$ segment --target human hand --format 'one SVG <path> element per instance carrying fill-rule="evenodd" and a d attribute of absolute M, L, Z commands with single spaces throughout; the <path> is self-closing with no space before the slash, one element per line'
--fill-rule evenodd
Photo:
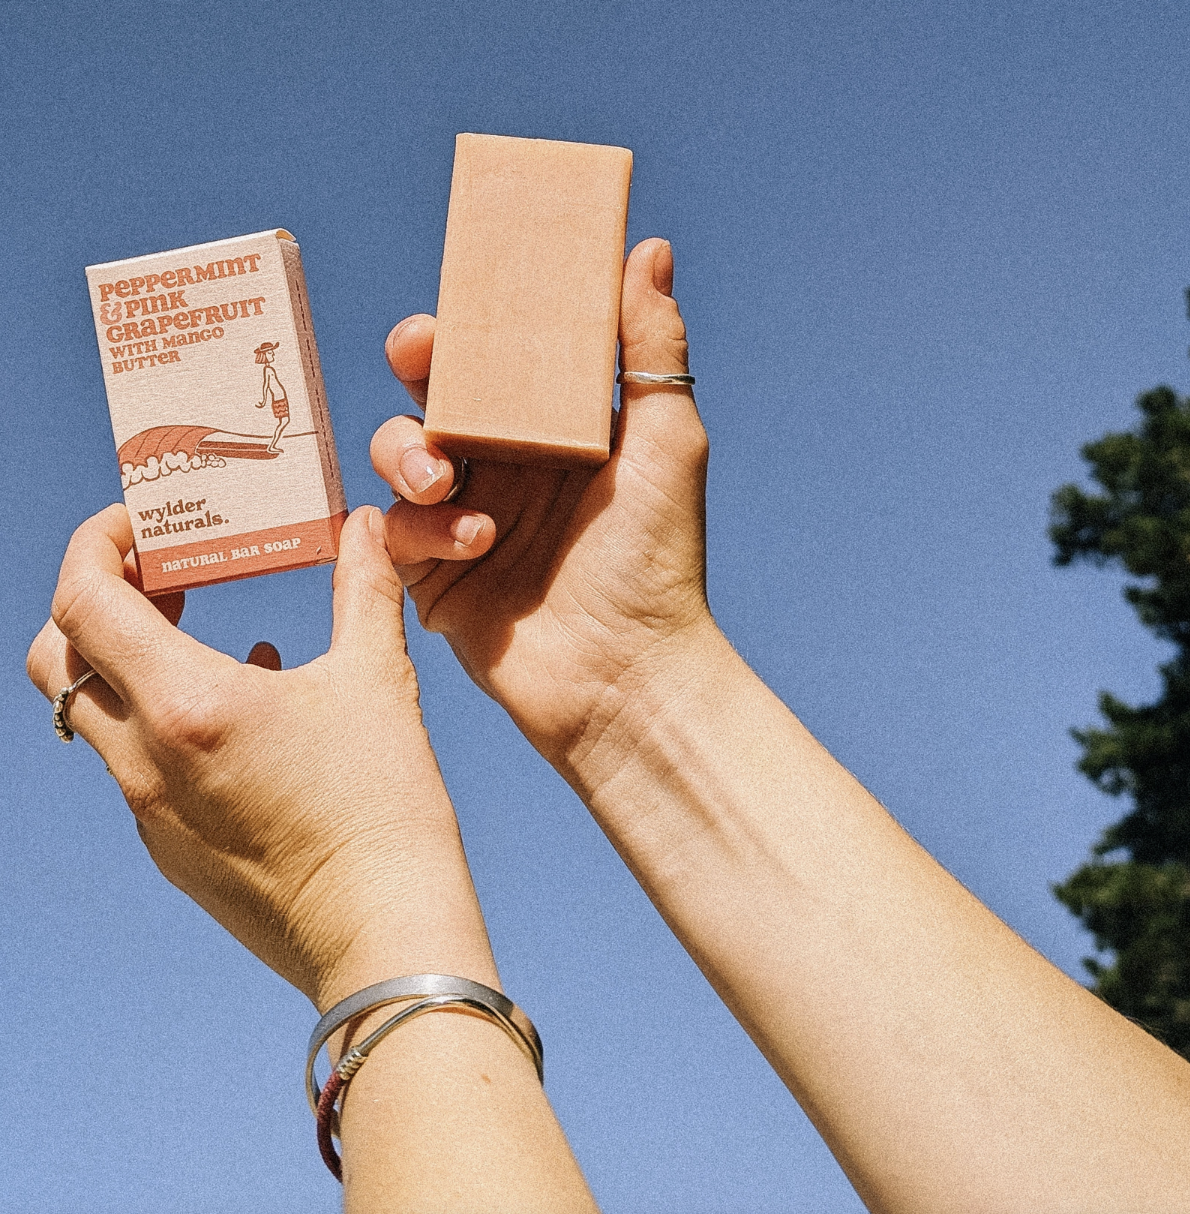
<path fill-rule="evenodd" d="M 81 525 L 68 545 L 50 619 L 33 643 L 27 660 L 30 678 L 48 698 L 91 666 L 101 677 L 82 686 L 69 703 L 70 723 L 103 757 L 126 797 L 148 850 L 166 877 L 197 901 L 258 956 L 324 1008 L 349 992 L 398 973 L 453 972 L 496 986 L 497 980 L 450 803 L 419 715 L 417 678 L 406 654 L 402 618 L 403 593 L 384 548 L 382 515 L 373 506 L 354 511 L 343 529 L 334 581 L 334 627 L 330 651 L 304 667 L 282 671 L 275 648 L 258 644 L 245 666 L 174 628 L 183 606 L 180 593 L 150 602 L 129 582 L 132 539 L 126 508 L 115 504 Z"/>
<path fill-rule="evenodd" d="M 453 482 L 450 461 L 426 444 L 419 420 L 397 417 L 381 426 L 372 443 L 373 465 L 400 498 L 387 514 L 388 548 L 427 629 L 443 633 L 471 677 L 506 708 L 536 747 L 575 784 L 574 755 L 593 746 L 625 694 L 679 653 L 688 655 L 714 628 L 705 597 L 704 500 L 708 443 L 689 388 L 625 386 L 610 461 L 598 471 L 563 471 L 473 461 L 461 500 L 441 505 Z M 620 324 L 621 361 L 624 369 L 683 374 L 687 369 L 686 331 L 672 294 L 673 260 L 669 243 L 654 238 L 636 246 L 625 263 Z M 414 315 L 394 328 L 385 346 L 390 365 L 419 405 L 425 401 L 434 333 L 434 318 Z"/>

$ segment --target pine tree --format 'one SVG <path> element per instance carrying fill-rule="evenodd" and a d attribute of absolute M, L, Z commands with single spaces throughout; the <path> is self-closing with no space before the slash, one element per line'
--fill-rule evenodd
<path fill-rule="evenodd" d="M 1135 580 L 1123 592 L 1144 625 L 1176 647 L 1175 657 L 1160 668 L 1164 693 L 1153 703 L 1132 708 L 1105 691 L 1098 702 L 1107 727 L 1071 731 L 1084 750 L 1078 768 L 1106 793 L 1130 799 L 1132 810 L 1103 833 L 1091 860 L 1053 891 L 1094 935 L 1097 949 L 1115 954 L 1108 962 L 1086 958 L 1096 992 L 1111 1005 L 1148 1028 L 1177 1051 L 1190 1058 L 1190 399 L 1180 399 L 1169 387 L 1159 387 L 1138 397 L 1141 420 L 1133 431 L 1109 434 L 1081 449 L 1101 493 L 1086 493 L 1073 484 L 1062 487 L 1053 497 L 1050 533 L 1058 566 L 1084 559 L 1098 566 L 1121 565 Z"/>

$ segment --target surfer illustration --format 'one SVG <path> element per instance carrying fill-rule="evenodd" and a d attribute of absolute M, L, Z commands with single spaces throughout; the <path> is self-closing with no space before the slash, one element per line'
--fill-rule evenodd
<path fill-rule="evenodd" d="M 269 449 L 264 436 L 238 434 L 200 425 L 176 424 L 150 428 L 135 435 L 117 448 L 122 487 L 126 489 L 143 482 L 150 482 L 177 472 L 185 473 L 202 469 L 225 467 L 228 459 L 273 460 L 278 453 Z"/>
<path fill-rule="evenodd" d="M 270 453 L 277 453 L 281 450 L 277 444 L 290 419 L 290 414 L 286 391 L 275 371 L 273 363 L 279 343 L 266 341 L 255 349 L 256 363 L 264 365 L 262 398 L 256 407 L 263 408 L 271 402 L 272 413 L 276 421 L 276 427 L 268 448 Z"/>
<path fill-rule="evenodd" d="M 277 424 L 271 437 L 220 430 L 212 426 L 186 422 L 152 427 L 133 435 L 118 447 L 122 484 L 125 489 L 179 472 L 185 473 L 205 469 L 225 467 L 229 459 L 273 460 L 283 453 L 277 444 L 291 419 L 286 390 L 272 365 L 279 342 L 263 342 L 255 351 L 256 363 L 263 366 L 262 399 L 255 406 L 260 409 L 269 404 Z M 312 435 L 307 432 L 290 436 L 303 439 Z"/>

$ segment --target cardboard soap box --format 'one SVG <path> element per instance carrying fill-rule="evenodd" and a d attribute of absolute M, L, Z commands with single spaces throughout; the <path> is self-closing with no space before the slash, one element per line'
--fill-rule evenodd
<path fill-rule="evenodd" d="M 136 556 L 144 592 L 156 594 L 334 561 L 346 508 L 298 246 L 288 231 L 271 231 L 90 267 L 86 270 L 126 505 L 132 521 Z"/>

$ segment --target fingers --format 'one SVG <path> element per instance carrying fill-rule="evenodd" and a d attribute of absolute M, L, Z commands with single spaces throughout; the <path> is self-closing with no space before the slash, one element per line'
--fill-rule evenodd
<path fill-rule="evenodd" d="M 672 249 L 668 242 L 654 237 L 635 246 L 625 262 L 621 306 L 620 334 L 622 370 L 671 374 L 688 373 L 686 331 L 678 306 L 672 296 L 674 265 Z M 621 413 L 615 439 L 618 449 L 643 438 L 677 455 L 687 439 L 692 457 L 705 445 L 705 437 L 689 386 L 624 385 L 621 390 Z"/>
<path fill-rule="evenodd" d="M 422 507 L 398 500 L 385 516 L 387 547 L 392 561 L 406 575 L 406 567 L 415 566 L 430 560 L 469 560 L 478 558 L 489 551 L 496 538 L 496 525 L 488 515 L 453 505 Z"/>
<path fill-rule="evenodd" d="M 374 468 L 399 497 L 425 505 L 440 502 L 449 492 L 454 482 L 454 469 L 448 457 L 426 443 L 420 422 L 415 417 L 392 418 L 378 430 L 372 441 L 371 454 Z M 434 317 L 422 314 L 409 317 L 393 328 L 386 341 L 386 356 L 391 368 L 418 404 L 425 406 L 435 326 Z"/>
<path fill-rule="evenodd" d="M 124 704 L 108 685 L 99 679 L 91 678 L 70 697 L 66 709 L 67 724 L 112 763 L 128 713 Z M 31 680 L 48 700 L 53 700 L 62 689 L 70 685 L 88 669 L 88 665 L 69 644 L 52 620 L 47 622 L 30 647 L 26 669 Z M 51 728 L 51 719 L 47 708 L 46 729 Z"/>
<path fill-rule="evenodd" d="M 623 369 L 682 374 L 687 372 L 687 348 L 685 328 L 677 304 L 672 297 L 673 271 L 673 253 L 669 242 L 657 237 L 639 243 L 631 252 L 625 262 L 621 305 L 620 339 Z M 641 391 L 641 386 L 631 386 L 634 391 Z"/>
<path fill-rule="evenodd" d="M 384 517 L 378 508 L 366 505 L 352 512 L 345 524 L 339 540 L 339 553 L 333 580 L 333 624 L 331 653 L 362 660 L 367 664 L 388 662 L 397 653 L 405 655 L 405 639 L 403 617 L 404 590 L 386 550 Z"/>
<path fill-rule="evenodd" d="M 271 671 L 280 671 L 282 667 L 281 656 L 275 646 L 268 642 L 261 641 L 255 644 L 246 658 L 246 663 Z"/>
<path fill-rule="evenodd" d="M 418 405 L 425 406 L 435 326 L 435 318 L 424 313 L 406 318 L 390 332 L 385 345 L 386 356 L 391 369 Z"/>
<path fill-rule="evenodd" d="M 386 522 L 388 547 L 392 562 L 401 568 L 402 576 L 408 576 L 408 568 L 430 560 L 472 560 L 487 553 L 495 539 L 495 525 L 489 516 L 457 504 L 440 504 L 454 484 L 455 470 L 450 460 L 426 442 L 420 420 L 405 416 L 392 418 L 378 429 L 371 442 L 372 467 L 393 489 L 400 500 L 389 510 Z"/>
<path fill-rule="evenodd" d="M 455 471 L 451 460 L 435 447 L 427 444 L 421 422 L 412 416 L 394 417 L 383 424 L 373 436 L 370 452 L 374 469 L 390 486 L 397 496 L 424 505 L 438 504 L 449 493 L 454 483 Z"/>
<path fill-rule="evenodd" d="M 189 679 L 212 656 L 210 651 L 175 628 L 157 607 L 124 579 L 124 559 L 133 543 L 126 507 L 115 504 L 83 523 L 72 536 L 63 563 L 52 607 L 52 620 L 77 652 L 127 704 L 144 696 L 148 701 L 178 681 L 178 671 L 187 671 Z"/>

